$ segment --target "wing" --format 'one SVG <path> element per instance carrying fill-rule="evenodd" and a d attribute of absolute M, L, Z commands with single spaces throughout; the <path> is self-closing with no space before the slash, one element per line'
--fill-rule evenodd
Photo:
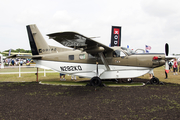
<path fill-rule="evenodd" d="M 58 33 L 48 34 L 47 37 L 48 35 L 50 39 L 53 39 L 65 46 L 77 49 L 83 48 L 83 50 L 89 53 L 95 53 L 105 51 L 113 51 L 113 49 L 96 41 L 95 41 L 90 38 L 84 36 L 78 33 L 74 32 L 60 32 Z"/>

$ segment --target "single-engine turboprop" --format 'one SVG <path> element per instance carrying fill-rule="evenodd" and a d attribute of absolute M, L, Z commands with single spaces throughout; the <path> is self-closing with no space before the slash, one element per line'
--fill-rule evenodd
<path fill-rule="evenodd" d="M 74 49 L 69 49 L 61 47 L 49 46 L 44 39 L 41 34 L 36 25 L 26 25 L 29 39 L 30 46 L 32 51 L 32 58 L 38 67 L 45 67 L 50 68 L 61 73 L 63 73 L 82 77 L 91 78 L 90 84 L 94 86 L 101 85 L 101 79 L 112 79 L 129 78 L 133 78 L 141 76 L 147 73 L 154 68 L 164 65 L 166 60 L 173 59 L 169 57 L 167 58 L 164 53 L 147 53 L 149 54 L 144 53 L 138 54 L 131 50 L 127 48 L 123 47 L 109 47 L 93 40 L 78 33 L 74 32 L 62 32 L 50 34 L 46 35 L 51 39 L 53 39 L 58 42 L 65 46 L 69 47 Z M 154 79 L 150 80 L 156 83 L 160 80 Z"/>

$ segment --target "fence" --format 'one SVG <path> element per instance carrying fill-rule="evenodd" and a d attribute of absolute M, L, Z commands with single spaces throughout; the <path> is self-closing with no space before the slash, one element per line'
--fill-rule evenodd
<path fill-rule="evenodd" d="M 32 73 L 38 73 L 36 72 L 40 73 L 44 73 L 44 76 L 46 76 L 46 73 L 53 73 L 57 71 L 55 71 L 44 69 L 38 69 L 37 67 L 33 66 L 20 66 L 20 63 L 19 66 L 4 66 L 4 68 L 2 69 L 0 69 L 0 74 L 19 74 L 19 77 L 21 77 L 21 74 L 27 73 L 25 74 Z"/>

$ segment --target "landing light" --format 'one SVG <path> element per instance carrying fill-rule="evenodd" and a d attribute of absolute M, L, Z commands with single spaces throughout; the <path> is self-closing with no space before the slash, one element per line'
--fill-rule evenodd
<path fill-rule="evenodd" d="M 155 56 L 154 55 L 153 60 L 158 60 L 158 58 L 159 57 Z"/>

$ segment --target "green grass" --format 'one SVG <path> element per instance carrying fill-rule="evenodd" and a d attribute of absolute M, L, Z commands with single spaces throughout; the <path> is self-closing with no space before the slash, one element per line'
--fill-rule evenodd
<path fill-rule="evenodd" d="M 0 74 L 0 82 L 23 82 L 21 81 L 27 82 L 31 82 L 36 81 L 36 75 L 34 73 L 30 73 L 28 74 L 24 73 L 23 75 L 22 73 L 20 78 L 19 75 L 20 74 Z M 60 81 L 59 73 L 55 72 L 53 73 L 46 73 L 46 75 L 44 78 L 44 73 L 39 73 L 38 77 L 38 81 L 46 82 L 47 84 L 47 81 L 52 83 L 55 84 L 62 84 L 62 83 L 67 84 L 71 84 L 75 82 L 73 81 L 71 81 L 71 76 L 66 75 L 65 78 L 66 78 L 66 82 L 62 81 L 61 83 Z M 154 71 L 155 77 L 158 77 L 160 81 L 164 82 L 180 84 L 180 73 L 177 75 L 173 75 L 173 72 L 169 72 L 168 75 L 168 79 L 164 79 L 165 77 L 164 68 L 162 67 L 158 67 L 160 68 L 155 68 Z M 18 72 L 18 68 L 10 68 L 8 69 L 0 69 L 0 72 Z M 34 68 L 26 68 L 26 67 L 21 69 L 22 72 L 30 72 L 34 71 L 34 72 L 38 69 Z M 88 78 L 78 78 L 77 76 L 77 81 L 91 80 Z M 145 74 L 145 75 L 140 77 L 140 78 L 145 79 L 149 79 L 149 74 Z M 105 84 L 110 84 L 112 86 L 118 85 L 117 84 L 113 82 L 114 83 L 107 83 Z M 79 82 L 81 83 L 74 83 L 77 84 L 82 85 L 87 84 L 83 82 Z M 43 69 L 39 69 L 39 71 L 44 71 Z M 135 84 L 133 85 L 139 85 L 139 83 Z M 51 70 L 45 70 L 48 71 L 53 71 Z M 125 84 L 120 84 L 123 85 Z M 127 85 L 126 83 L 125 85 Z M 68 81 L 70 82 L 67 82 Z"/>
<path fill-rule="evenodd" d="M 46 84 L 60 85 L 73 85 L 71 86 L 75 85 L 80 86 L 84 86 L 89 82 L 80 82 L 66 81 L 41 81 L 41 83 Z"/>

